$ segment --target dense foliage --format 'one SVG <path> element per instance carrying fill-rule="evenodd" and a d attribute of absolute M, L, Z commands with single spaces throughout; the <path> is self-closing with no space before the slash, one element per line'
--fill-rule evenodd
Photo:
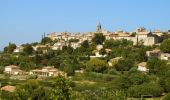
<path fill-rule="evenodd" d="M 160 97 L 163 93 L 168 94 L 162 99 L 169 100 L 170 84 L 170 64 L 166 61 L 159 59 L 159 57 L 152 57 L 148 58 L 146 55 L 146 51 L 152 50 L 160 48 L 162 52 L 170 53 L 169 46 L 169 38 L 163 41 L 160 46 L 146 46 L 142 45 L 134 46 L 132 41 L 124 40 L 126 39 L 118 40 L 106 40 L 102 33 L 96 33 L 91 41 L 86 40 L 81 43 L 80 47 L 73 49 L 70 44 L 73 42 L 79 42 L 79 39 L 71 39 L 68 46 L 63 46 L 62 49 L 54 50 L 50 49 L 47 47 L 42 48 L 38 48 L 35 52 L 32 46 L 41 45 L 51 45 L 57 42 L 57 40 L 52 40 L 46 37 L 39 43 L 23 44 L 23 52 L 17 53 L 12 53 L 16 49 L 16 45 L 11 43 L 6 47 L 4 48 L 4 52 L 0 54 L 0 73 L 3 74 L 3 70 L 5 66 L 12 65 L 16 65 L 20 67 L 20 69 L 28 72 L 33 69 L 41 68 L 45 66 L 53 66 L 67 73 L 68 77 L 67 78 L 59 76 L 60 77 L 47 78 L 43 80 L 37 80 L 36 77 L 31 76 L 26 80 L 12 80 L 10 75 L 0 75 L 4 77 L 2 79 L 0 76 L 0 81 L 2 84 L 2 86 L 8 85 L 12 85 L 16 86 L 16 90 L 13 92 L 1 91 L 1 98 L 5 100 L 70 100 L 125 100 L 128 98 L 139 98 L 145 96 L 156 97 Z M 102 55 L 106 55 L 106 57 L 94 58 L 89 58 L 97 52 L 96 47 L 98 44 L 103 45 L 103 48 L 98 52 Z M 142 62 L 146 62 L 146 68 L 150 71 L 146 72 L 141 72 L 137 70 L 137 65 Z M 122 58 L 115 61 L 113 58 Z M 112 66 L 109 66 L 108 62 L 111 62 Z"/>
<path fill-rule="evenodd" d="M 105 36 L 101 33 L 96 33 L 93 39 L 92 38 L 92 42 L 94 42 L 96 44 L 103 44 L 103 43 L 105 40 Z"/>
<path fill-rule="evenodd" d="M 13 53 L 14 49 L 16 49 L 16 44 L 10 43 L 9 44 L 9 45 L 4 48 L 4 52 L 9 53 Z"/>
<path fill-rule="evenodd" d="M 161 43 L 160 48 L 163 52 L 168 53 L 170 53 L 170 39 L 167 39 L 165 40 Z"/>

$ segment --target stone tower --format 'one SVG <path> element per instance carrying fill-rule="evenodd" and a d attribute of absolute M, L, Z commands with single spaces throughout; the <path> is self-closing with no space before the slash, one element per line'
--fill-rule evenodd
<path fill-rule="evenodd" d="M 96 32 L 98 33 L 102 32 L 101 26 L 100 22 L 99 22 L 96 27 Z"/>

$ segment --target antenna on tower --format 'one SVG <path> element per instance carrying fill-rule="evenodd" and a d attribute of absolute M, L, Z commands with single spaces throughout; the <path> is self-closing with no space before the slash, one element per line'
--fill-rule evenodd
<path fill-rule="evenodd" d="M 45 31 L 44 33 L 44 39 L 46 36 Z"/>
<path fill-rule="evenodd" d="M 150 30 L 150 34 L 152 32 L 151 28 Z"/>
<path fill-rule="evenodd" d="M 43 38 L 44 38 L 42 33 L 42 36 L 41 43 L 43 43 Z"/>

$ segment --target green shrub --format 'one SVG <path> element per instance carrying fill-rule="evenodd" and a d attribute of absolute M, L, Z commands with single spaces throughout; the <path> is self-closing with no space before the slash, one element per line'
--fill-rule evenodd
<path fill-rule="evenodd" d="M 127 94 L 131 97 L 137 97 L 138 98 L 142 96 L 143 95 L 152 95 L 153 97 L 157 97 L 161 95 L 163 93 L 163 89 L 161 88 L 159 84 L 155 83 L 145 83 L 141 85 L 135 85 L 129 88 L 127 93 L 129 93 Z"/>
<path fill-rule="evenodd" d="M 168 95 L 167 93 L 163 99 L 164 100 L 170 100 L 170 93 L 168 93 Z"/>

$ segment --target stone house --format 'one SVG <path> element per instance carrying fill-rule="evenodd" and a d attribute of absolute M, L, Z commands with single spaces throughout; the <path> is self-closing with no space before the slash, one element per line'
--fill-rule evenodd
<path fill-rule="evenodd" d="M 11 66 L 6 66 L 4 70 L 4 73 L 12 75 L 23 75 L 24 73 L 24 71 L 20 70 L 20 68 L 19 67 L 14 65 L 9 65 Z"/>
<path fill-rule="evenodd" d="M 138 66 L 137 70 L 143 72 L 148 72 L 150 70 L 146 68 L 146 64 L 148 64 L 146 62 L 142 62 L 138 64 Z"/>
<path fill-rule="evenodd" d="M 146 51 L 146 54 L 149 58 L 154 57 L 160 58 L 161 54 L 161 51 L 157 49 L 156 50 L 148 51 Z"/>
<path fill-rule="evenodd" d="M 168 53 L 161 53 L 161 58 L 160 56 L 161 60 L 163 60 L 170 61 L 170 54 Z"/>
<path fill-rule="evenodd" d="M 66 73 L 63 72 L 57 69 L 52 66 L 48 66 L 46 67 L 41 68 L 43 69 L 38 69 L 32 70 L 28 73 L 31 75 L 36 75 L 42 77 L 52 77 L 53 75 L 53 77 L 61 75 L 62 76 L 66 76 Z"/>

